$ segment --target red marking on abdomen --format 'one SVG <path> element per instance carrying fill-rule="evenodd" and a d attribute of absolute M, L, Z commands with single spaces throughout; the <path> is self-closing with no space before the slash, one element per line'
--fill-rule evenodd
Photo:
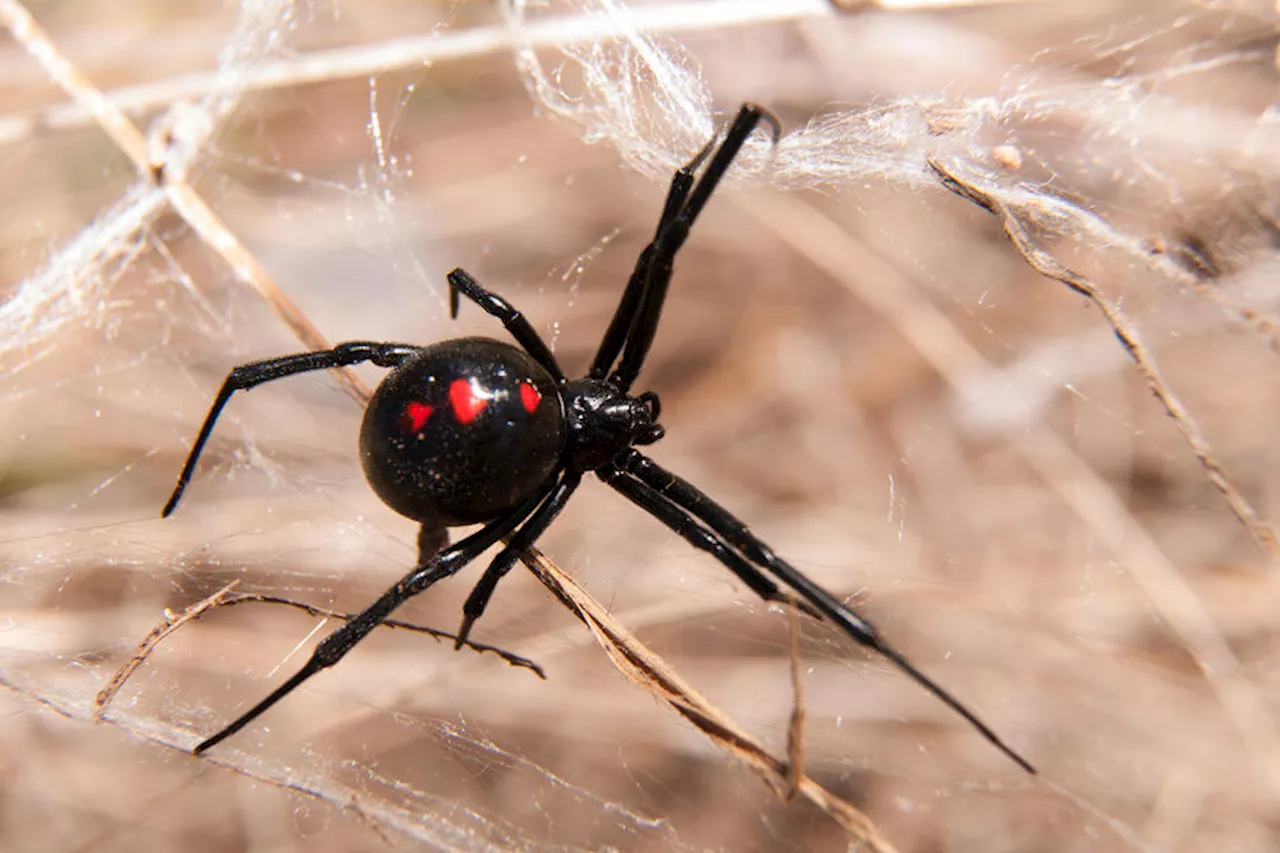
<path fill-rule="evenodd" d="M 521 401 L 527 412 L 531 413 L 537 408 L 542 396 L 540 393 L 531 383 L 526 382 L 521 385 L 520 391 Z"/>
<path fill-rule="evenodd" d="M 477 394 L 470 381 L 463 379 L 456 379 L 451 383 L 449 394 L 451 403 L 457 420 L 464 425 L 471 423 L 489 402 L 486 398 Z"/>
<path fill-rule="evenodd" d="M 420 430 L 431 414 L 434 409 L 429 405 L 417 402 L 410 402 L 405 408 L 402 417 L 402 422 L 406 431 L 415 432 Z"/>

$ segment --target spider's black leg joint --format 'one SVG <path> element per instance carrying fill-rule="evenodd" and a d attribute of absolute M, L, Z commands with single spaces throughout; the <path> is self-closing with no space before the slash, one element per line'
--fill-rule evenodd
<path fill-rule="evenodd" d="M 348 342 L 336 346 L 330 350 L 295 354 L 251 363 L 235 367 L 226 378 L 211 407 L 180 473 L 174 490 L 162 510 L 162 517 L 168 517 L 174 510 L 191 478 L 200 455 L 224 406 L 236 391 L 247 390 L 264 383 L 296 374 L 371 362 L 381 367 L 393 368 L 422 348 L 411 345 L 373 342 Z"/>
<path fill-rule="evenodd" d="M 1009 746 L 989 727 L 957 699 L 910 663 L 907 658 L 884 639 L 878 630 L 777 555 L 739 520 L 708 496 L 687 481 L 667 471 L 637 451 L 631 450 L 620 455 L 614 464 L 700 520 L 750 561 L 774 575 L 777 579 L 797 593 L 853 639 L 879 653 L 968 722 L 989 742 L 1029 773 L 1036 774 L 1034 767 Z"/>
<path fill-rule="evenodd" d="M 470 275 L 459 267 L 447 274 L 450 288 L 450 316 L 456 319 L 458 312 L 460 291 L 487 313 L 501 321 L 506 329 L 534 360 L 544 367 L 558 384 L 563 385 L 566 379 L 553 354 L 537 332 L 523 315 L 502 297 L 485 289 Z"/>
<path fill-rule="evenodd" d="M 535 544 L 562 509 L 581 481 L 582 475 L 577 472 L 566 472 L 556 487 L 492 562 L 465 602 L 463 621 L 457 633 L 455 650 L 460 649 L 466 642 L 474 623 L 483 613 L 497 585 L 529 547 Z"/>
<path fill-rule="evenodd" d="M 771 125 L 775 142 L 779 131 L 778 119 L 761 107 L 745 103 L 727 131 L 723 141 L 714 152 L 704 172 L 689 192 L 685 203 L 669 220 L 662 223 L 653 242 L 640 259 L 644 268 L 639 297 L 635 297 L 628 331 L 620 360 L 610 378 L 621 391 L 628 391 L 640 371 L 654 338 L 672 274 L 675 256 L 687 238 L 694 222 L 754 129 L 762 120 Z"/>
<path fill-rule="evenodd" d="M 426 563 L 417 567 L 384 593 L 371 605 L 321 641 L 301 669 L 264 699 L 227 726 L 195 747 L 193 751 L 197 756 L 239 731 L 313 675 L 335 664 L 392 612 L 407 600 L 439 581 L 456 573 L 499 540 L 508 535 L 531 513 L 548 493 L 544 488 L 512 511 L 441 552 Z"/>
<path fill-rule="evenodd" d="M 729 547 L 721 538 L 651 487 L 631 475 L 611 466 L 596 471 L 601 479 L 640 508 L 657 519 L 695 548 L 709 553 L 721 562 L 743 581 L 753 592 L 766 601 L 789 604 L 792 599 L 779 591 L 776 584 Z M 800 609 L 814 618 L 821 618 L 821 614 L 805 602 L 799 602 Z"/>
<path fill-rule="evenodd" d="M 437 522 L 424 523 L 420 526 L 417 539 L 418 553 L 417 565 L 424 565 L 436 555 L 449 545 L 449 535 L 447 527 Z"/>

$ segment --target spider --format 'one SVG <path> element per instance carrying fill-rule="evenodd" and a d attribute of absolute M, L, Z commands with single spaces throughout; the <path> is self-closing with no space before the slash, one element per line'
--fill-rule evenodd
<path fill-rule="evenodd" d="M 204 421 L 161 516 L 168 517 L 179 502 L 220 413 L 233 393 L 296 374 L 369 362 L 392 371 L 377 388 L 365 410 L 360 437 L 361 461 L 370 486 L 391 509 L 421 523 L 418 565 L 367 608 L 326 637 L 298 671 L 264 699 L 193 749 L 198 755 L 236 733 L 309 678 L 336 663 L 405 601 L 456 573 L 502 539 L 508 540 L 466 599 L 456 645 L 462 646 L 500 581 L 552 523 L 589 471 L 697 549 L 710 553 L 766 602 L 791 603 L 778 582 L 796 593 L 809 616 L 827 619 L 856 642 L 875 650 L 961 716 L 987 740 L 1030 774 L 1036 770 L 955 697 L 922 673 L 873 626 L 772 551 L 737 518 L 689 482 L 668 471 L 636 449 L 662 439 L 659 398 L 654 392 L 630 393 L 655 336 L 677 253 L 711 195 L 750 135 L 764 121 L 776 145 L 781 132 L 778 120 L 760 105 L 744 104 L 717 147 L 718 134 L 673 176 L 652 242 L 642 251 L 585 378 L 568 379 L 545 343 L 520 311 L 459 268 L 448 274 L 451 317 L 456 317 L 462 295 L 499 320 L 520 348 L 490 338 L 466 337 L 424 346 L 382 342 L 347 342 L 328 350 L 289 355 L 234 367 L 225 380 Z M 482 528 L 441 550 L 444 527 L 483 524 Z"/>

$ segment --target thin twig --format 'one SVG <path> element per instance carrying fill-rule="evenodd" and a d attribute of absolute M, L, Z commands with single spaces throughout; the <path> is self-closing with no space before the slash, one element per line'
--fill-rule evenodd
<path fill-rule="evenodd" d="M 354 615 L 278 596 L 254 593 L 237 593 L 216 606 L 227 607 L 247 603 L 262 603 L 288 606 L 318 617 L 349 621 Z M 493 653 L 515 667 L 530 669 L 541 679 L 546 680 L 545 670 L 534 661 L 496 646 L 465 640 L 462 645 L 480 654 Z M 459 639 L 456 634 L 396 619 L 383 619 L 378 626 L 430 635 L 433 639 L 455 642 Z"/>
<path fill-rule="evenodd" d="M 791 800 L 798 791 L 800 782 L 804 777 L 804 747 L 803 730 L 805 718 L 802 680 L 800 670 L 800 627 L 798 599 L 790 594 L 789 615 L 789 666 L 793 700 L 793 704 L 789 722 L 787 740 L 787 751 L 788 757 L 786 778 L 787 788 L 783 793 L 786 800 Z"/>
<path fill-rule="evenodd" d="M 50 79 L 62 89 L 84 111 L 84 115 L 98 124 L 142 173 L 147 170 L 147 146 L 144 136 L 119 108 L 101 93 L 53 44 L 47 33 L 34 19 L 23 5 L 15 0 L 0 0 L 0 22 L 10 31 L 14 38 L 41 66 Z"/>
<path fill-rule="evenodd" d="M 788 760 L 774 758 L 744 730 L 676 674 L 661 658 L 654 654 L 550 560 L 535 550 L 523 560 L 539 580 L 572 612 L 587 625 L 616 666 L 629 679 L 658 696 L 723 749 L 753 768 L 785 800 L 800 792 L 875 853 L 894 853 L 894 847 L 882 836 L 869 817 L 804 775 L 802 733 L 804 714 L 799 665 L 799 607 L 790 607 L 790 661 L 794 702 L 788 733 Z M 154 628 L 94 700 L 94 716 L 102 721 L 107 705 L 159 644 L 181 626 L 217 608 L 252 602 L 280 604 L 303 610 L 310 615 L 347 620 L 351 615 L 275 596 L 248 593 L 232 594 L 239 581 L 234 581 Z M 477 652 L 491 651 L 516 666 L 524 666 L 545 678 L 539 665 L 495 647 L 467 642 Z M 456 640 L 456 635 L 395 620 L 386 620 L 380 625 L 427 633 L 438 639 Z"/>
<path fill-rule="evenodd" d="M 140 643 L 134 653 L 117 671 L 96 696 L 93 704 L 95 717 L 101 720 L 107 706 L 132 675 L 145 661 L 162 641 L 183 625 L 200 617 L 213 610 L 248 603 L 262 603 L 287 606 L 317 617 L 349 621 L 353 615 L 278 596 L 254 593 L 232 593 L 240 580 L 235 580 L 213 594 L 190 606 L 176 617 L 166 614 L 162 622 L 152 629 Z M 492 653 L 507 661 L 512 666 L 526 668 L 545 680 L 545 672 L 536 662 L 495 646 L 468 641 L 462 644 L 478 653 Z M 382 620 L 378 626 L 426 634 L 438 640 L 457 641 L 456 635 L 429 627 L 392 619 Z"/>
<path fill-rule="evenodd" d="M 170 203 L 178 214 L 190 225 L 202 241 L 225 260 L 239 279 L 250 286 L 268 305 L 276 315 L 307 348 L 314 351 L 329 349 L 331 345 L 322 333 L 274 281 L 252 254 L 190 185 L 166 172 L 165 183 Z M 371 392 L 367 385 L 350 367 L 331 368 L 339 383 L 352 399 L 363 404 L 369 399 Z"/>
<path fill-rule="evenodd" d="M 794 788 L 843 827 L 855 841 L 867 844 L 866 849 L 879 853 L 893 853 L 894 848 L 866 814 L 830 792 L 788 762 L 774 757 L 742 728 L 680 677 L 658 656 L 645 646 L 569 576 L 533 547 L 521 560 L 547 589 L 586 625 L 619 671 L 634 683 L 650 692 L 729 754 L 761 775 L 775 791 L 786 791 L 794 772 Z"/>
<path fill-rule="evenodd" d="M 311 349 L 329 348 L 318 329 L 281 290 L 241 242 L 185 180 L 194 152 L 184 151 L 182 168 L 165 169 L 164 156 L 187 135 L 207 139 L 207 130 L 182 102 L 172 104 L 167 115 L 155 123 L 152 138 L 145 137 L 117 105 L 105 97 L 53 44 L 45 32 L 17 0 L 0 0 L 0 21 L 58 85 L 96 121 L 134 164 L 142 182 L 161 181 L 171 206 L 191 226 L 205 244 L 222 257 L 240 279 L 251 286 L 269 304 L 281 320 Z M 338 382 L 355 400 L 368 400 L 369 389 L 350 368 L 336 368 Z M 193 123 L 201 127 L 189 135 L 183 130 Z"/>
<path fill-rule="evenodd" d="M 93 704 L 95 718 L 101 719 L 107 706 L 132 675 L 145 661 L 163 640 L 183 625 L 206 612 L 223 604 L 240 581 L 234 580 L 216 592 L 188 607 L 175 617 L 166 612 L 163 620 L 144 637 L 134 652 L 116 672 L 104 687 L 96 694 Z"/>
<path fill-rule="evenodd" d="M 590 41 L 611 34 L 614 23 L 608 16 L 579 15 L 542 20 L 529 24 L 521 35 L 502 25 L 411 35 L 378 43 L 297 53 L 286 60 L 262 62 L 245 71 L 239 84 L 245 92 L 304 86 L 333 80 L 356 79 L 426 66 L 439 61 L 454 61 L 509 51 L 526 40 L 539 47 Z M 696 3 L 683 2 L 638 6 L 630 11 L 640 28 L 651 34 L 698 31 L 831 17 L 832 11 L 824 0 L 716 0 Z M 217 90 L 224 80 L 217 71 L 190 74 L 108 90 L 102 95 L 106 103 L 122 113 L 138 115 L 165 108 L 179 100 L 198 100 Z M 94 122 L 96 115 L 90 103 L 78 99 L 50 105 L 35 115 L 11 114 L 0 116 L 0 143 L 15 142 L 45 131 L 73 129 Z M 1034 0 L 874 0 L 861 7 L 901 12 L 942 7 L 1028 3 Z"/>
<path fill-rule="evenodd" d="M 517 33 L 505 25 L 473 27 L 455 31 L 432 31 L 367 45 L 297 53 L 286 60 L 266 61 L 246 69 L 238 83 L 244 92 L 295 87 L 338 79 L 356 79 L 445 62 L 505 52 L 526 41 L 542 47 L 591 41 L 609 35 L 617 24 L 607 15 L 571 15 L 538 20 Z M 679 2 L 635 7 L 630 13 L 642 30 L 652 34 L 695 31 L 830 16 L 834 13 L 824 0 L 792 0 L 783 4 L 772 0 L 714 0 L 700 3 Z M 168 107 L 176 101 L 202 99 L 225 83 L 218 71 L 185 75 L 117 89 L 98 97 L 115 112 L 141 114 Z M 37 115 L 0 115 L 0 143 L 20 140 L 46 129 L 70 129 L 96 121 L 103 125 L 95 100 L 72 95 L 72 102 L 51 105 Z M 15 0 L 2 0 L 0 11 L 17 5 Z"/>
<path fill-rule="evenodd" d="M 929 164 L 946 188 L 1000 217 L 1006 234 L 1027 263 L 1043 276 L 1061 282 L 1088 299 L 1098 308 L 1136 365 L 1151 391 L 1161 403 L 1205 471 L 1210 481 L 1225 498 L 1230 508 L 1244 525 L 1259 548 L 1273 561 L 1280 560 L 1280 543 L 1274 530 L 1260 518 L 1256 511 L 1234 483 L 1184 404 L 1161 374 L 1154 356 L 1142 342 L 1135 326 L 1118 306 L 1106 297 L 1092 281 L 1068 268 L 1034 243 L 1026 227 L 1023 214 L 973 182 L 965 179 L 939 161 L 930 159 Z"/>

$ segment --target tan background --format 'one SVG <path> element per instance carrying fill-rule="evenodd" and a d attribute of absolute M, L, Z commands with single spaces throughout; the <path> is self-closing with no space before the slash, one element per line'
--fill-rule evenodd
<path fill-rule="evenodd" d="M 277 684 L 319 623 L 287 609 L 256 604 L 215 613 L 170 637 L 94 724 L 90 700 L 167 608 L 178 611 L 237 578 L 243 589 L 358 610 L 410 566 L 415 532 L 367 491 L 354 452 L 360 409 L 323 375 L 282 382 L 235 400 L 179 513 L 164 523 L 156 517 L 209 399 L 230 366 L 303 346 L 171 209 L 115 234 L 140 186 L 135 169 L 98 125 L 55 111 L 67 98 L 20 45 L 0 47 L 3 329 L 0 393 L 0 850 L 843 850 L 847 839 L 830 819 L 802 800 L 788 804 L 613 670 L 585 630 L 523 572 L 505 581 L 475 635 L 540 661 L 549 681 L 411 634 L 383 632 L 202 762 L 181 752 Z M 1028 779 L 927 694 L 829 629 L 806 623 L 801 643 L 809 774 L 866 812 L 901 851 L 1270 850 L 1277 846 L 1276 571 L 1216 489 L 1093 305 L 1023 264 L 992 217 L 921 178 L 915 185 L 849 173 L 822 192 L 734 186 L 717 196 L 680 258 L 664 325 L 641 385 L 662 393 L 668 437 L 653 455 L 716 495 L 801 568 L 856 606 L 1039 766 L 1044 780 Z M 1044 233 L 1044 246 L 1092 277 L 1125 311 L 1246 501 L 1267 519 L 1277 481 L 1275 356 L 1266 324 L 1274 305 L 1275 185 L 1276 20 L 1269 4 L 1098 2 L 854 13 L 677 32 L 725 115 L 746 97 L 774 107 L 788 129 L 820 114 L 906 98 L 968 107 L 990 97 L 994 117 L 949 151 L 967 164 L 1102 215 L 1112 234 Z M 418 341 L 499 330 L 476 310 L 447 321 L 443 273 L 459 264 L 526 310 L 571 373 L 583 370 L 657 213 L 665 187 L 535 108 L 506 49 L 371 75 L 326 60 L 318 82 L 304 81 L 303 55 L 346 48 L 375 53 L 437 26 L 442 38 L 501 23 L 488 3 L 354 3 L 296 8 L 284 49 L 237 32 L 237 10 L 217 3 L 32 4 L 54 45 L 104 91 L 144 93 L 140 128 L 194 90 L 230 47 L 256 45 L 242 67 L 261 70 L 273 55 L 294 71 L 286 86 L 243 94 L 195 159 L 189 182 L 324 336 Z M 785 616 L 756 602 L 730 576 L 597 483 L 587 484 L 541 546 L 724 710 L 781 755 L 790 707 Z M 404 608 L 404 617 L 452 630 L 475 570 Z M 901 180 L 936 143 L 926 134 L 903 138 Z M 381 157 L 369 137 L 372 105 L 384 137 Z"/>

